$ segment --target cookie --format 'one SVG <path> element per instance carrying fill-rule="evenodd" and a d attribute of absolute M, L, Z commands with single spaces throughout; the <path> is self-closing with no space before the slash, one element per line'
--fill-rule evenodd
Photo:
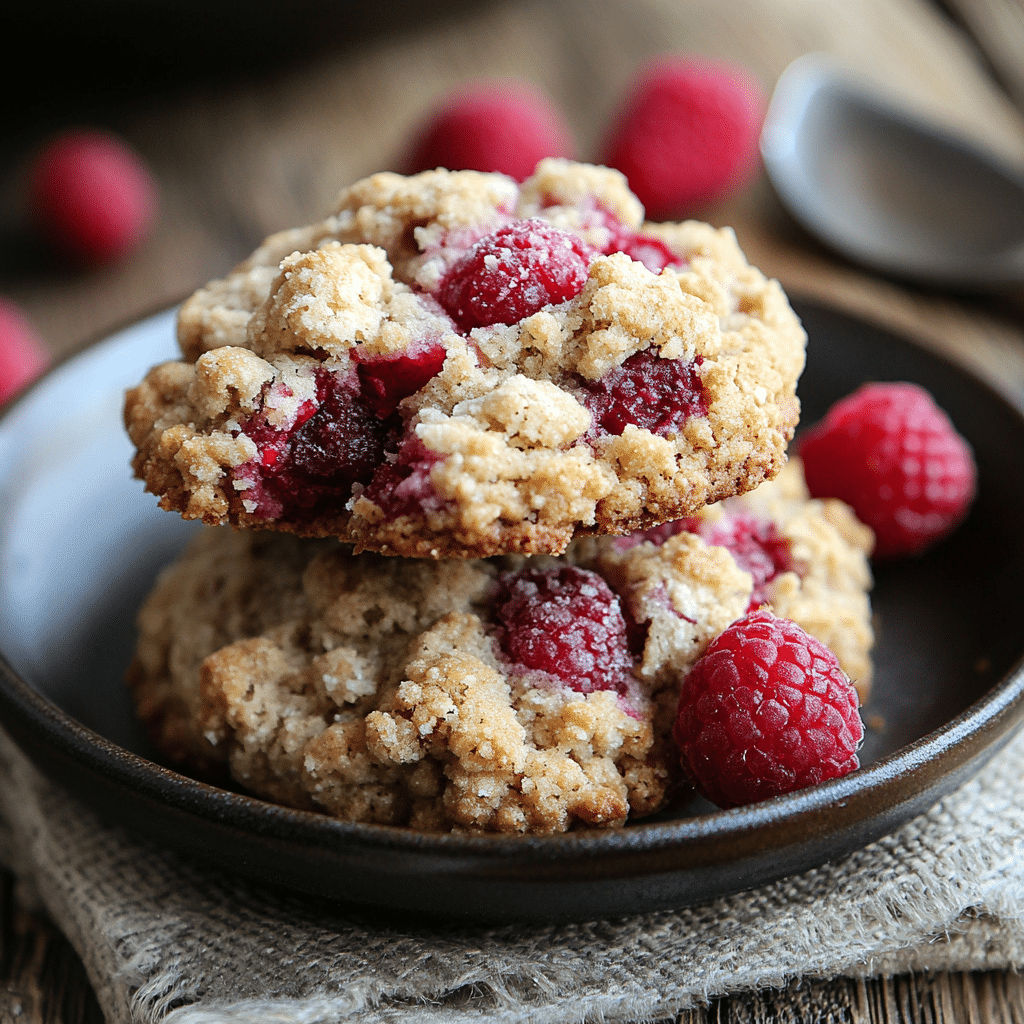
<path fill-rule="evenodd" d="M 768 602 L 829 644 L 865 693 L 870 680 L 869 533 L 840 502 L 808 500 L 795 463 L 778 480 L 672 527 L 621 538 L 583 538 L 560 557 L 408 560 L 352 551 L 333 539 L 302 539 L 282 533 L 212 529 L 203 532 L 175 565 L 167 569 L 139 615 L 139 644 L 129 678 L 140 715 L 160 749 L 175 763 L 215 778 L 224 772 L 247 790 L 270 800 L 359 822 L 407 825 L 417 829 L 549 833 L 588 827 L 614 827 L 663 809 L 685 786 L 670 732 L 681 680 L 711 640 L 755 603 Z"/>
<path fill-rule="evenodd" d="M 379 173 L 344 190 L 334 213 L 321 223 L 272 236 L 230 275 L 199 290 L 179 311 L 179 337 L 184 359 L 156 367 L 127 396 L 124 419 L 135 448 L 134 470 L 165 507 L 205 522 L 337 538 L 383 554 L 435 558 L 562 552 L 576 533 L 618 534 L 691 515 L 706 504 L 749 490 L 778 473 L 799 415 L 795 387 L 804 362 L 805 336 L 779 285 L 748 265 L 731 231 L 698 223 L 650 224 L 619 172 L 549 158 L 521 185 L 503 175 L 439 170 L 407 177 Z"/>

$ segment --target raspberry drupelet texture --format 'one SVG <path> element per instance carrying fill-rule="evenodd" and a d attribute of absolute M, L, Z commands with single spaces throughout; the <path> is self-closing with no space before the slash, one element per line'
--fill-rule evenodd
<path fill-rule="evenodd" d="M 521 186 L 503 175 L 444 171 L 376 175 L 344 190 L 335 213 L 319 224 L 274 235 L 230 276 L 200 289 L 181 309 L 178 328 L 184 359 L 156 367 L 126 396 L 125 422 L 137 450 L 132 466 L 165 507 L 206 522 L 336 537 L 363 549 L 414 557 L 479 557 L 512 552 L 557 554 L 578 533 L 622 533 L 689 515 L 708 503 L 750 489 L 779 472 L 799 414 L 795 385 L 803 364 L 805 337 L 780 288 L 747 265 L 731 233 L 696 223 L 650 225 L 617 171 L 546 159 Z"/>
<path fill-rule="evenodd" d="M 344 818 L 428 829 L 542 833 L 584 827 L 608 827 L 655 812 L 687 786 L 671 736 L 682 679 L 714 638 L 748 609 L 755 580 L 728 548 L 710 546 L 697 530 L 623 546 L 623 538 L 581 537 L 560 558 L 511 556 L 481 560 L 406 560 L 359 554 L 333 540 L 301 540 L 281 533 L 207 529 L 162 577 L 139 615 L 139 644 L 130 680 L 140 715 L 164 755 L 206 776 L 227 773 L 241 786 L 271 800 Z M 840 503 L 809 500 L 789 465 L 780 478 L 716 511 L 701 512 L 700 529 L 741 514 L 772 523 L 787 545 L 795 564 L 762 585 L 774 604 L 836 648 L 844 668 L 865 684 L 870 676 L 870 617 L 864 531 Z"/>
<path fill-rule="evenodd" d="M 593 250 L 576 235 L 555 228 L 536 217 L 510 225 L 482 238 L 447 272 L 438 289 L 438 299 L 461 331 L 468 333 L 472 328 L 516 323 L 548 306 L 562 303 L 576 296 L 586 283 Z"/>
<path fill-rule="evenodd" d="M 499 624 L 497 634 L 501 649 L 514 664 L 554 676 L 575 690 L 584 693 L 600 690 L 624 691 L 632 668 L 626 624 L 618 598 L 599 574 L 573 566 L 565 566 L 555 569 L 530 569 L 504 575 L 499 579 L 495 605 L 495 616 Z"/>
<path fill-rule="evenodd" d="M 800 449 L 809 490 L 814 496 L 839 498 L 853 507 L 859 518 L 873 529 L 876 537 L 875 557 L 884 558 L 918 554 L 949 533 L 965 518 L 976 492 L 976 470 L 971 448 L 927 391 L 910 383 L 869 383 L 835 404 L 823 420 L 801 436 Z"/>
<path fill-rule="evenodd" d="M 848 774 L 859 766 L 856 750 L 864 737 L 857 693 L 831 651 L 795 623 L 760 610 L 733 624 L 712 642 L 684 679 L 673 733 L 685 772 L 700 792 L 723 809 L 768 799 Z"/>

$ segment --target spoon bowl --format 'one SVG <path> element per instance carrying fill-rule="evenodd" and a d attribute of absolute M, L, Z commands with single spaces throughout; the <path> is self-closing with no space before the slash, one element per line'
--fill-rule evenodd
<path fill-rule="evenodd" d="M 1024 283 L 1024 173 L 969 141 L 896 106 L 852 78 L 828 59 L 812 53 L 792 63 L 777 82 L 761 134 L 761 152 L 770 179 L 783 204 L 807 230 L 852 260 L 885 273 L 934 285 L 996 291 Z"/>

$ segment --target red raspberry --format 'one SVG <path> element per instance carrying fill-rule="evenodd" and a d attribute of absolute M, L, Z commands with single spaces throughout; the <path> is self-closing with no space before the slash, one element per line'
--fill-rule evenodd
<path fill-rule="evenodd" d="M 584 392 L 583 403 L 591 414 L 593 431 L 600 434 L 619 435 L 631 424 L 663 437 L 677 434 L 687 420 L 694 416 L 707 416 L 707 406 L 702 381 L 696 371 L 703 361 L 699 355 L 694 361 L 660 358 L 654 349 L 650 348 L 636 353 L 596 381 L 582 381 L 580 386 Z"/>
<path fill-rule="evenodd" d="M 361 396 L 379 418 L 385 418 L 395 411 L 400 401 L 418 391 L 442 369 L 446 355 L 446 349 L 438 343 L 430 343 L 411 347 L 408 351 L 395 355 L 374 357 L 364 359 L 357 354 Z"/>
<path fill-rule="evenodd" d="M 643 72 L 626 102 L 608 144 L 603 162 L 623 172 L 651 218 L 661 220 L 716 198 L 742 181 L 754 169 L 764 102 L 760 88 L 743 70 L 734 67 L 676 57 L 655 62 Z"/>
<path fill-rule="evenodd" d="M 531 174 L 540 159 L 551 156 L 573 157 L 575 149 L 570 132 L 559 112 L 546 98 L 524 82 L 493 82 L 473 85 L 448 97 L 421 130 L 406 161 L 407 173 L 414 173 L 439 167 L 506 173 L 521 182 Z"/>
<path fill-rule="evenodd" d="M 683 682 L 673 734 L 681 753 L 681 765 L 698 790 L 722 809 L 757 802 L 847 774 L 859 767 L 856 751 L 863 737 L 857 694 L 831 651 L 791 621 L 755 611 L 732 625 L 710 644 Z"/>
<path fill-rule="evenodd" d="M 749 515 L 726 515 L 708 528 L 698 531 L 709 545 L 724 547 L 730 551 L 739 568 L 750 573 L 753 579 L 753 588 L 749 608 L 750 612 L 768 602 L 764 587 L 779 575 L 794 568 L 789 540 L 780 534 L 774 522 L 760 521 Z"/>
<path fill-rule="evenodd" d="M 402 439 L 394 456 L 389 455 L 387 461 L 376 470 L 371 481 L 362 492 L 364 497 L 378 505 L 390 520 L 402 516 L 428 515 L 443 507 L 444 502 L 435 491 L 430 476 L 433 466 L 444 459 L 444 455 L 431 451 L 414 435 L 408 435 Z"/>
<path fill-rule="evenodd" d="M 44 370 L 48 362 L 48 357 L 42 342 L 21 310 L 11 301 L 0 298 L 0 404 L 5 401 L 31 382 Z"/>
<path fill-rule="evenodd" d="M 806 432 L 799 443 L 808 488 L 814 497 L 837 497 L 851 505 L 859 518 L 876 532 L 875 558 L 916 554 L 951 531 L 965 516 L 976 492 L 976 471 L 971 448 L 925 389 L 906 383 L 878 383 L 865 385 L 835 404 L 821 422 Z"/>
<path fill-rule="evenodd" d="M 618 598 L 598 574 L 572 566 L 547 569 L 527 569 L 517 573 L 506 573 L 499 578 L 493 611 L 497 622 L 496 636 L 502 651 L 514 664 L 555 676 L 574 690 L 585 693 L 600 690 L 625 691 L 632 666 L 628 642 L 626 621 Z"/>
<path fill-rule="evenodd" d="M 148 167 L 119 139 L 106 133 L 76 130 L 60 135 L 38 155 L 30 180 L 30 200 L 34 216 L 46 232 L 59 247 L 87 263 L 103 263 L 124 255 L 139 243 L 149 228 L 157 210 L 157 188 Z"/>
<path fill-rule="evenodd" d="M 255 459 L 238 468 L 236 475 L 250 483 L 242 497 L 257 504 L 254 510 L 261 518 L 302 521 L 328 508 L 344 508 L 355 483 L 368 483 L 377 467 L 383 463 L 393 425 L 378 418 L 360 396 L 357 373 L 337 374 L 323 368 L 316 370 L 317 401 L 308 403 L 289 430 L 280 430 L 268 422 L 262 411 L 242 424 L 242 432 L 255 442 L 260 452 Z"/>
<path fill-rule="evenodd" d="M 517 323 L 548 305 L 566 301 L 580 292 L 586 283 L 593 250 L 577 236 L 554 227 L 543 220 L 534 218 L 512 223 L 479 240 L 449 270 L 442 280 L 436 295 L 440 303 L 463 332 L 482 326 Z"/>
<path fill-rule="evenodd" d="M 631 259 L 642 263 L 653 273 L 659 273 L 667 266 L 681 268 L 685 266 L 687 261 L 671 251 L 665 243 L 655 237 L 634 231 L 621 223 L 613 214 L 603 210 L 597 210 L 594 215 L 594 219 L 599 219 L 609 231 L 608 241 L 602 251 L 606 254 L 621 252 L 629 255 Z"/>

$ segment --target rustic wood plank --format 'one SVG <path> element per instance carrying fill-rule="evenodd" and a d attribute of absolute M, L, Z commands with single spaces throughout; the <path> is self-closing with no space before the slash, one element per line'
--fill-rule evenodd
<path fill-rule="evenodd" d="M 44 915 L 23 909 L 14 898 L 15 886 L 13 878 L 7 871 L 0 871 L 0 1024 L 103 1024 L 103 1017 L 81 961 L 66 939 Z"/>

